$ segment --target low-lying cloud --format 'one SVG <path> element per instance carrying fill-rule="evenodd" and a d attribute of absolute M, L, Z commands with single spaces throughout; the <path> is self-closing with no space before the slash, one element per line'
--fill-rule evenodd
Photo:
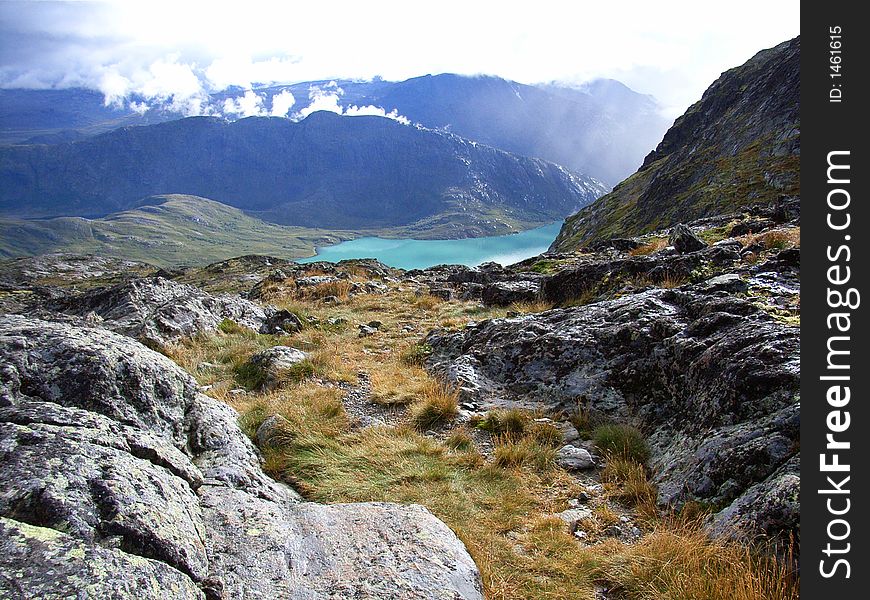
<path fill-rule="evenodd" d="M 371 105 L 359 106 L 351 104 L 345 107 L 341 106 L 341 96 L 345 93 L 334 80 L 322 86 L 311 86 L 309 90 L 309 105 L 299 111 L 293 117 L 297 119 L 303 119 L 312 113 L 318 111 L 326 111 L 346 116 L 377 116 L 391 119 L 406 125 L 410 125 L 410 120 L 406 117 L 399 114 L 395 108 L 388 112 L 382 107 Z"/>

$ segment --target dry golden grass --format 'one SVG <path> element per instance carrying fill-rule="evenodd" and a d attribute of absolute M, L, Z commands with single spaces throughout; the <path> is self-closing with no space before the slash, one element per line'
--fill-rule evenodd
<path fill-rule="evenodd" d="M 537 300 L 535 301 L 531 301 L 512 303 L 506 310 L 506 312 L 516 312 L 522 314 L 533 314 L 545 312 L 554 308 L 555 304 L 554 303 L 542 300 Z"/>
<path fill-rule="evenodd" d="M 544 445 L 532 436 L 504 434 L 495 438 L 495 447 L 493 453 L 493 464 L 499 467 L 508 468 L 526 467 L 540 471 L 553 469 L 556 451 L 552 445 Z"/>
<path fill-rule="evenodd" d="M 373 401 L 385 406 L 400 406 L 407 405 L 424 396 L 427 392 L 427 387 L 431 387 L 432 381 L 428 374 L 419 366 L 406 364 L 400 357 L 399 364 L 393 361 L 388 361 L 375 364 L 369 372 L 371 377 L 371 397 Z"/>
<path fill-rule="evenodd" d="M 600 474 L 601 481 L 605 483 L 605 489 L 609 497 L 631 507 L 638 507 L 644 516 L 653 516 L 657 515 L 656 502 L 656 491 L 654 486 L 650 483 L 644 466 L 632 460 L 614 457 L 609 459 Z"/>
<path fill-rule="evenodd" d="M 415 296 L 413 300 L 413 305 L 422 310 L 426 311 L 430 311 L 445 301 L 440 298 L 429 294 L 425 294 L 420 296 Z"/>
<path fill-rule="evenodd" d="M 760 245 L 766 250 L 779 250 L 796 247 L 800 248 L 800 227 L 789 227 L 771 230 L 755 234 L 749 234 L 735 238 L 745 246 L 756 244 Z"/>
<path fill-rule="evenodd" d="M 455 418 L 458 413 L 458 401 L 459 393 L 458 389 L 453 389 L 439 382 L 429 381 L 423 386 L 417 399 L 410 407 L 410 419 L 415 426 L 422 430 L 430 428 Z"/>
<path fill-rule="evenodd" d="M 311 300 L 321 300 L 328 297 L 334 297 L 340 300 L 347 300 L 353 285 L 350 280 L 336 280 L 322 283 L 316 285 L 297 288 L 296 297 L 300 299 Z"/>
<path fill-rule="evenodd" d="M 795 574 L 788 569 L 785 562 L 780 562 L 770 556 L 761 555 L 738 543 L 721 540 L 711 540 L 698 526 L 673 525 L 657 529 L 632 546 L 613 546 L 606 549 L 610 555 L 600 568 L 599 576 L 617 587 L 616 591 L 629 600 L 651 600 L 665 598 L 670 600 L 797 600 L 799 596 L 799 583 Z"/>
<path fill-rule="evenodd" d="M 628 252 L 629 256 L 646 256 L 667 247 L 668 243 L 667 237 L 656 237 L 650 239 L 647 243 Z"/>

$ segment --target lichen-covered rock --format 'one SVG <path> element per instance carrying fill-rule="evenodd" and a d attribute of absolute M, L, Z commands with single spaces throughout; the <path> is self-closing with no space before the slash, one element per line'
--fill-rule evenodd
<path fill-rule="evenodd" d="M 477 570 L 460 541 L 444 524 L 420 507 L 363 504 L 325 507 L 303 503 L 295 491 L 268 478 L 261 470 L 257 451 L 237 426 L 238 414 L 229 406 L 198 393 L 195 381 L 168 359 L 129 338 L 100 329 L 9 315 L 0 316 L 0 568 L 0 596 L 35 598 L 78 596 L 109 598 L 232 598 L 249 597 L 305 599 L 356 597 L 482 598 Z"/>
<path fill-rule="evenodd" d="M 535 315 L 486 321 L 457 332 L 433 331 L 425 341 L 433 350 L 427 366 L 447 379 L 475 382 L 465 390 L 477 403 L 487 406 L 517 406 L 569 412 L 577 408 L 578 398 L 584 410 L 604 414 L 613 420 L 637 423 L 647 435 L 652 452 L 651 466 L 660 491 L 660 502 L 676 504 L 693 499 L 733 508 L 722 513 L 719 522 L 776 535 L 798 527 L 794 503 L 786 494 L 768 495 L 789 482 L 775 473 L 799 453 L 799 329 L 782 323 L 751 304 L 713 285 L 702 284 L 673 290 L 658 289 L 570 309 L 558 309 Z M 745 494 L 768 497 L 764 515 L 750 514 Z"/>
<path fill-rule="evenodd" d="M 101 288 L 78 295 L 67 296 L 48 304 L 47 308 L 61 313 L 83 317 L 90 314 L 98 315 L 103 321 L 102 326 L 137 339 L 162 345 L 205 331 L 214 331 L 223 320 L 229 320 L 255 331 L 262 329 L 275 309 L 266 310 L 258 305 L 231 294 L 214 296 L 189 285 L 158 277 L 132 280 L 109 288 Z"/>
<path fill-rule="evenodd" d="M 487 285 L 482 289 L 482 301 L 485 305 L 492 306 L 508 306 L 515 303 L 532 302 L 536 300 L 540 291 L 540 283 L 536 281 L 522 280 L 510 281 L 498 282 Z"/>

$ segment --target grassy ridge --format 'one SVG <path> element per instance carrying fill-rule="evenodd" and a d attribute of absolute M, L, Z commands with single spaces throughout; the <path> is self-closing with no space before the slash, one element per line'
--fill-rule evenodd
<path fill-rule="evenodd" d="M 137 208 L 96 219 L 65 217 L 43 220 L 0 219 L 0 257 L 36 255 L 52 252 L 101 255 L 142 261 L 161 266 L 171 266 L 183 264 L 205 264 L 248 254 L 268 255 L 287 259 L 314 255 L 316 245 L 329 245 L 354 236 L 350 234 L 332 233 L 320 230 L 276 225 L 253 218 L 235 208 L 200 197 L 184 195 L 153 196 Z"/>

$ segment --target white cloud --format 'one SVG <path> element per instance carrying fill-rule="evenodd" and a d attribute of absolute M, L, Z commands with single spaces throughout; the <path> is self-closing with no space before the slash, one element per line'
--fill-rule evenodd
<path fill-rule="evenodd" d="M 395 120 L 403 124 L 408 125 L 410 124 L 410 120 L 405 116 L 398 114 L 398 110 L 394 108 L 391 112 L 386 112 L 384 108 L 371 105 L 359 107 L 355 105 L 350 105 L 345 110 L 344 114 L 347 116 L 361 116 L 370 115 L 383 117 Z"/>
<path fill-rule="evenodd" d="M 276 117 L 286 117 L 295 103 L 295 99 L 292 93 L 288 90 L 284 90 L 277 94 L 273 94 L 271 101 L 271 108 L 270 115 Z"/>
<path fill-rule="evenodd" d="M 251 90 L 246 90 L 244 95 L 233 98 L 227 98 L 224 103 L 223 107 L 224 113 L 235 115 L 242 117 L 258 116 L 262 116 L 266 114 L 263 103 L 263 98 Z"/>
<path fill-rule="evenodd" d="M 662 0 L 656 3 L 621 0 L 593 3 L 540 0 L 531 11 L 526 3 L 443 0 L 436 5 L 381 0 L 376 11 L 366 2 L 332 0 L 329 12 L 314 3 L 282 3 L 248 0 L 241 11 L 236 1 L 190 1 L 152 0 L 148 2 L 0 2 L 0 87 L 86 86 L 104 91 L 111 102 L 125 92 L 167 99 L 190 110 L 207 110 L 202 93 L 194 91 L 193 77 L 203 91 L 215 92 L 234 86 L 251 90 L 256 83 L 285 83 L 335 78 L 400 80 L 428 73 L 494 74 L 526 83 L 558 81 L 577 83 L 597 77 L 615 77 L 641 92 L 652 93 L 676 110 L 689 106 L 722 71 L 743 62 L 757 51 L 799 34 L 799 0 L 732 0 L 727 6 L 683 0 Z"/>
<path fill-rule="evenodd" d="M 344 92 L 334 80 L 320 86 L 312 85 L 309 90 L 309 105 L 296 112 L 293 117 L 298 120 L 303 119 L 317 111 L 326 111 L 346 116 L 377 116 L 392 119 L 406 125 L 410 124 L 409 119 L 399 114 L 396 108 L 387 113 L 384 108 L 372 105 L 360 106 L 351 104 L 345 108 L 339 103 Z"/>

